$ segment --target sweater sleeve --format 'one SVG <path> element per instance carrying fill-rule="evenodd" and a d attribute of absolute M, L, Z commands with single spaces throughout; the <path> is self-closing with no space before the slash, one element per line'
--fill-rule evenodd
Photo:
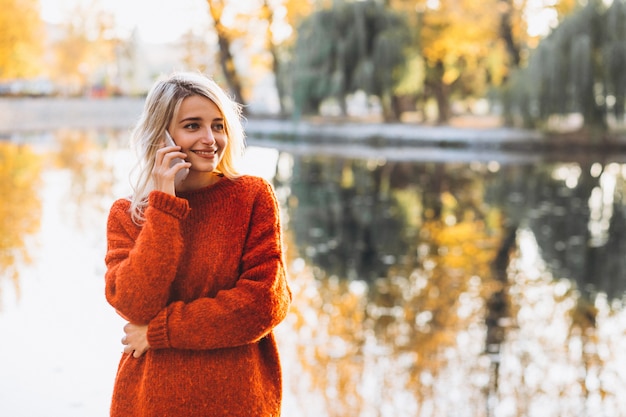
<path fill-rule="evenodd" d="M 111 208 L 107 224 L 107 252 L 105 258 L 106 269 L 105 278 L 105 292 L 108 302 L 128 321 L 138 324 L 148 324 L 168 303 L 171 282 L 175 279 L 177 265 L 182 252 L 183 246 L 179 222 L 189 213 L 188 201 L 161 192 L 153 191 L 149 196 L 148 205 L 145 211 L 145 221 L 141 227 L 134 224 L 128 210 L 130 203 L 119 199 Z"/>
<path fill-rule="evenodd" d="M 255 342 L 264 337 L 286 317 L 291 300 L 291 293 L 288 287 L 283 260 L 281 232 L 278 205 L 273 191 L 269 183 L 263 181 L 254 199 L 248 231 L 240 264 L 240 276 L 235 286 L 230 289 L 219 291 L 214 298 L 206 297 L 186 303 L 180 301 L 174 302 L 156 316 L 150 323 L 148 330 L 148 340 L 152 348 L 213 349 L 238 346 Z"/>

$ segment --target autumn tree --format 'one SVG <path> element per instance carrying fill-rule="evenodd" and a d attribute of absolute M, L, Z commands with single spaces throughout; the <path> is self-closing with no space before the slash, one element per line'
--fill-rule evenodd
<path fill-rule="evenodd" d="M 266 31 L 265 44 L 270 56 L 268 66 L 272 71 L 279 100 L 279 114 L 284 115 L 293 109 L 293 105 L 289 99 L 292 92 L 292 63 L 292 53 L 297 37 L 297 28 L 302 20 L 312 13 L 315 6 L 312 0 L 303 1 L 299 0 L 261 0 L 261 19 L 265 21 Z"/>
<path fill-rule="evenodd" d="M 507 80 L 512 70 L 523 64 L 529 44 L 527 29 L 525 0 L 491 0 L 484 2 L 443 0 L 429 1 L 386 0 L 386 4 L 406 18 L 411 29 L 411 45 L 406 54 L 407 62 L 402 81 L 398 89 L 404 110 L 421 110 L 431 100 L 437 103 L 438 122 L 445 123 L 451 115 L 450 106 L 453 101 L 467 102 L 477 97 L 484 97 L 493 86 L 500 86 Z"/>
<path fill-rule="evenodd" d="M 483 97 L 488 86 L 500 84 L 505 76 L 507 52 L 505 46 L 500 37 L 501 16 L 498 7 L 499 1 L 476 2 L 469 0 L 452 1 L 448 0 L 441 0 L 434 5 L 425 7 L 422 12 L 420 34 L 421 50 L 426 66 L 426 94 L 436 100 L 438 111 L 438 123 L 446 123 L 451 116 L 450 103 L 451 99 L 462 99 L 474 96 Z"/>
<path fill-rule="evenodd" d="M 544 2 L 543 7 L 545 9 L 549 9 L 554 11 L 558 22 L 561 22 L 582 4 L 585 3 L 579 0 L 560 0 L 555 2 L 549 1 Z"/>
<path fill-rule="evenodd" d="M 210 52 L 210 48 L 203 37 L 197 35 L 191 30 L 186 31 L 181 38 L 181 44 L 184 51 L 183 62 L 187 68 L 193 68 L 198 70 L 201 72 L 207 72 L 210 66 L 210 58 L 212 55 Z"/>
<path fill-rule="evenodd" d="M 210 14 L 218 40 L 220 65 L 231 94 L 233 95 L 235 100 L 243 105 L 246 103 L 243 96 L 243 85 L 238 71 L 236 65 L 232 49 L 232 45 L 237 36 L 237 32 L 226 25 L 224 21 L 227 0 L 207 0 Z"/>
<path fill-rule="evenodd" d="M 0 80 L 29 77 L 39 75 L 41 68 L 40 62 L 42 31 L 42 22 L 39 16 L 39 0 L 0 0 L 0 44 Z"/>
<path fill-rule="evenodd" d="M 271 5 L 269 0 L 262 0 L 261 13 L 261 18 L 266 21 L 266 43 L 268 51 L 271 57 L 271 67 L 275 80 L 275 84 L 277 92 L 279 105 L 279 112 L 281 115 L 285 113 L 285 108 L 284 97 L 285 99 L 284 85 L 281 81 L 282 72 L 282 62 L 279 51 L 279 47 L 275 39 L 275 32 L 274 28 L 275 20 L 275 10 Z"/>
<path fill-rule="evenodd" d="M 107 79 L 110 72 L 108 68 L 114 65 L 116 50 L 120 41 L 114 36 L 113 31 L 115 24 L 113 16 L 96 9 L 94 5 L 82 5 L 78 4 L 61 27 L 63 34 L 54 44 L 56 59 L 54 67 L 57 73 L 53 74 L 69 94 L 83 93 L 90 84 L 97 82 L 106 86 L 111 81 Z"/>
<path fill-rule="evenodd" d="M 523 15 L 526 7 L 527 1 L 505 0 L 500 0 L 497 5 L 498 9 L 498 13 L 499 27 L 498 31 L 499 37 L 503 42 L 508 56 L 508 68 L 518 68 L 522 63 L 527 45 L 528 36 L 526 23 Z"/>
<path fill-rule="evenodd" d="M 285 115 L 291 108 L 289 101 L 291 82 L 291 64 L 290 49 L 295 39 L 295 27 L 302 18 L 310 13 L 314 6 L 315 0 L 257 0 L 248 3 L 244 6 L 231 0 L 207 0 L 214 31 L 217 37 L 218 57 L 219 64 L 225 83 L 239 102 L 245 103 L 249 97 L 250 86 L 269 72 L 273 75 L 279 106 L 279 113 Z M 244 51 L 248 54 L 249 67 L 243 68 L 241 57 Z"/>

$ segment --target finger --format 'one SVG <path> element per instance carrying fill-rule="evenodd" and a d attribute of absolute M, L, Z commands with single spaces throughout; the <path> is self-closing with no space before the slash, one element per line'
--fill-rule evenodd
<path fill-rule="evenodd" d="M 164 161 L 165 161 L 169 164 L 171 164 L 172 160 L 176 158 L 182 159 L 184 160 L 187 156 L 187 154 L 180 151 L 175 150 L 169 152 L 164 155 Z"/>
<path fill-rule="evenodd" d="M 176 148 L 168 146 L 167 146 L 159 148 L 156 152 L 155 159 L 155 165 L 158 165 L 162 164 L 165 159 L 166 155 L 171 152 L 177 150 Z"/>
<path fill-rule="evenodd" d="M 179 145 L 175 143 L 169 142 L 165 140 L 161 140 L 157 145 L 159 150 L 167 148 L 179 148 Z"/>
<path fill-rule="evenodd" d="M 149 350 L 149 347 L 145 347 L 141 349 L 135 349 L 133 353 L 133 355 L 135 358 L 139 358 L 140 357 L 144 354 Z"/>
<path fill-rule="evenodd" d="M 170 146 L 166 145 L 157 150 L 156 153 L 157 159 L 162 158 L 167 155 L 174 152 L 178 152 L 182 149 L 179 145 L 174 146 Z"/>
<path fill-rule="evenodd" d="M 172 167 L 174 170 L 174 171 L 175 176 L 177 172 L 181 170 L 190 168 L 192 164 L 188 162 L 184 161 L 182 162 L 177 164 Z"/>
<path fill-rule="evenodd" d="M 127 345 L 128 344 L 127 340 L 127 336 L 126 335 L 122 337 L 121 342 L 123 345 Z"/>
<path fill-rule="evenodd" d="M 184 161 L 187 156 L 185 153 L 175 150 L 164 153 L 158 153 L 154 163 L 153 172 L 155 173 L 159 172 L 163 174 L 172 167 L 172 163 L 174 159 L 178 158 Z"/>

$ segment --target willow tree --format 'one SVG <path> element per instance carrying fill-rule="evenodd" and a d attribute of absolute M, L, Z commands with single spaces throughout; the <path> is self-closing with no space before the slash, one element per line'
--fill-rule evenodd
<path fill-rule="evenodd" d="M 37 76 L 41 70 L 40 54 L 42 46 L 41 42 L 43 25 L 39 15 L 39 0 L 0 0 L 0 44 L 0 80 Z"/>
<path fill-rule="evenodd" d="M 623 123 L 626 92 L 626 76 L 623 69 L 626 62 L 626 0 L 614 0 L 608 8 L 602 0 L 592 0 L 565 18 L 555 30 L 541 42 L 531 57 L 528 67 L 517 76 L 515 92 L 513 98 L 514 110 L 523 116 L 527 125 L 535 126 L 544 122 L 553 115 L 565 115 L 575 113 L 583 116 L 585 129 L 593 131 L 607 131 L 609 116 L 613 117 Z"/>
<path fill-rule="evenodd" d="M 409 41 L 407 24 L 401 16 L 375 1 L 369 0 L 358 2 L 335 2 L 332 7 L 317 11 L 303 21 L 299 28 L 294 60 L 294 100 L 297 112 L 312 113 L 317 112 L 322 101 L 335 97 L 345 115 L 347 106 L 346 101 L 348 95 L 358 91 L 379 97 L 382 104 L 384 116 L 388 119 L 398 118 L 392 106 L 394 88 L 400 80 L 399 74 L 405 61 L 405 50 Z"/>
<path fill-rule="evenodd" d="M 614 116 L 616 120 L 624 121 L 625 116 L 626 96 L 626 50 L 626 1 L 622 0 L 616 0 L 606 12 L 605 23 L 602 27 L 603 28 L 602 55 L 604 63 L 603 70 L 606 81 L 605 87 L 606 91 L 607 111 Z"/>

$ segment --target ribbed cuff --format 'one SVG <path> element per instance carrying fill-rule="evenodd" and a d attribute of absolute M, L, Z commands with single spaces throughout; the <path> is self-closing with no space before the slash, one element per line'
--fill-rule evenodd
<path fill-rule="evenodd" d="M 151 348 L 156 349 L 162 349 L 171 347 L 168 335 L 167 322 L 167 309 L 163 309 L 149 324 L 147 334 L 147 339 L 149 344 Z"/>
<path fill-rule="evenodd" d="M 160 191 L 153 191 L 149 194 L 148 201 L 150 206 L 169 214 L 179 219 L 182 219 L 186 217 L 190 210 L 188 202 L 186 199 L 179 198 Z"/>

